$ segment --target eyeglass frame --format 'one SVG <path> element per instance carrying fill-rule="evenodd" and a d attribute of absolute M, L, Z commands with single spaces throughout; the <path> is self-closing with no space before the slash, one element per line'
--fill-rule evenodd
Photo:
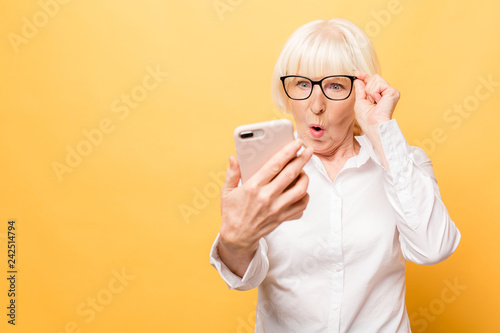
<path fill-rule="evenodd" d="M 352 93 L 353 89 L 353 83 L 357 78 L 356 76 L 346 75 L 335 75 L 327 76 L 318 81 L 315 81 L 307 77 L 298 75 L 287 75 L 285 76 L 281 76 L 280 79 L 282 82 L 283 88 L 285 92 L 285 93 L 290 99 L 295 100 L 305 100 L 309 98 L 312 94 L 315 85 L 319 85 L 320 88 L 323 94 L 327 99 L 332 100 L 338 101 L 348 99 Z M 347 97 L 340 99 L 335 99 L 328 97 L 324 91 L 322 86 L 322 82 L 326 79 L 332 77 L 346 77 L 350 79 L 351 81 L 351 86 L 350 91 Z M 285 79 L 289 78 L 290 77 L 296 77 L 303 78 L 309 80 L 312 84 L 309 95 L 307 97 L 303 98 L 293 98 L 289 95 L 285 86 Z"/>

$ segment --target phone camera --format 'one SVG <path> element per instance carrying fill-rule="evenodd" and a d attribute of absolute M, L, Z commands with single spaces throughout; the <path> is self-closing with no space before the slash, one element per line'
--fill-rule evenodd
<path fill-rule="evenodd" d="M 244 132 L 240 133 L 240 136 L 242 139 L 249 138 L 253 137 L 254 135 L 252 131 L 246 131 L 248 132 Z"/>

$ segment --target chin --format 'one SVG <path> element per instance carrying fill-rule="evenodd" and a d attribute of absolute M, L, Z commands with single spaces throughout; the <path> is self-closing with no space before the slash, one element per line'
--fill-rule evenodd
<path fill-rule="evenodd" d="M 320 142 L 317 140 L 313 138 L 307 137 L 304 141 L 305 146 L 307 147 L 311 147 L 314 151 L 315 153 L 321 151 L 323 148 L 324 150 L 324 142 Z"/>

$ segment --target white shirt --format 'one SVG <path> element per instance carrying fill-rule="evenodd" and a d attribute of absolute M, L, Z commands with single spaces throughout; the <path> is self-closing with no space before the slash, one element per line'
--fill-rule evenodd
<path fill-rule="evenodd" d="M 442 202 L 430 160 L 422 149 L 409 146 L 394 119 L 379 125 L 381 141 L 390 172 L 381 165 L 380 159 L 369 139 L 364 135 L 355 137 L 361 146 L 359 154 L 349 159 L 332 183 L 320 159 L 315 154 L 303 169 L 309 177 L 308 191 L 310 198 L 307 208 L 300 219 L 285 222 L 268 235 L 260 239 L 258 249 L 243 278 L 232 273 L 219 258 L 217 250 L 219 234 L 212 247 L 209 261 L 218 271 L 230 289 L 246 290 L 258 287 L 258 298 L 255 333 L 361 332 L 410 332 L 410 325 L 405 305 L 405 259 L 420 264 L 435 264 L 447 258 L 457 247 L 461 237 Z"/>

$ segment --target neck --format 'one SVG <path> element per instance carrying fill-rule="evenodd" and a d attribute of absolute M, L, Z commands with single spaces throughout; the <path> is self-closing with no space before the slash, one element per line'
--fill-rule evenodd
<path fill-rule="evenodd" d="M 342 164 L 340 166 L 341 169 L 347 160 L 352 157 L 358 155 L 360 149 L 360 145 L 354 137 L 352 131 L 348 131 L 344 137 L 339 145 L 332 150 L 327 152 L 315 153 L 315 155 L 319 157 L 323 164 L 336 165 Z"/>
<path fill-rule="evenodd" d="M 333 183 L 341 169 L 343 168 L 347 160 L 352 157 L 358 155 L 360 149 L 360 145 L 354 138 L 352 131 L 349 132 L 350 135 L 345 137 L 341 144 L 332 151 L 328 153 L 314 154 L 319 157 L 329 177 Z"/>

